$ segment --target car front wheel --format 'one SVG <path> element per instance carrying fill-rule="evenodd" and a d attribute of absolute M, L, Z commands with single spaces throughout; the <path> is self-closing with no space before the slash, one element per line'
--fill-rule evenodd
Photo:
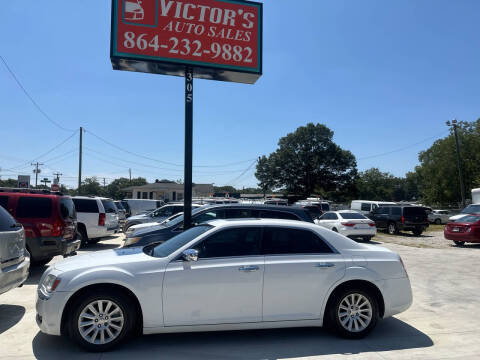
<path fill-rule="evenodd" d="M 463 241 L 454 241 L 455 245 L 460 247 L 463 246 L 464 246 L 465 242 Z"/>
<path fill-rule="evenodd" d="M 330 322 L 333 326 L 334 330 L 342 337 L 356 339 L 365 337 L 376 325 L 379 315 L 378 305 L 376 299 L 367 292 L 361 289 L 347 289 L 336 294 L 330 309 Z"/>
<path fill-rule="evenodd" d="M 115 346 L 127 337 L 132 331 L 135 317 L 134 306 L 128 298 L 114 292 L 102 292 L 104 291 L 90 294 L 79 300 L 74 306 L 72 315 L 69 322 L 70 334 L 73 340 L 82 347 L 89 351 L 99 352 L 108 350 Z"/>
<path fill-rule="evenodd" d="M 395 223 L 392 222 L 388 224 L 388 226 L 387 230 L 390 235 L 393 235 L 397 233 L 398 231 L 396 226 Z"/>

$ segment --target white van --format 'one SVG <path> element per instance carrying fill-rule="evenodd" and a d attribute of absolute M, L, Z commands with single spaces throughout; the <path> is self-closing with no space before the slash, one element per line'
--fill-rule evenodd
<path fill-rule="evenodd" d="M 373 210 L 381 206 L 382 205 L 394 205 L 397 203 L 393 202 L 374 201 L 360 200 L 353 200 L 351 204 L 351 205 L 350 209 L 366 215 L 370 214 Z"/>
<path fill-rule="evenodd" d="M 157 209 L 165 204 L 164 202 L 160 200 L 138 199 L 125 199 L 121 202 L 125 207 L 125 203 L 127 203 L 128 207 L 127 211 L 129 211 L 129 216 L 134 216 L 143 213 L 149 212 Z"/>

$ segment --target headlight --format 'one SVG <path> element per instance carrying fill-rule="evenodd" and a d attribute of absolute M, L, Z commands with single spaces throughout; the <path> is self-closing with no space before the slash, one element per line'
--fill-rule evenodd
<path fill-rule="evenodd" d="M 61 280 L 55 276 L 51 274 L 49 274 L 44 280 L 42 286 L 43 284 L 43 288 L 49 293 L 53 292 L 58 286 Z"/>
<path fill-rule="evenodd" d="M 128 238 L 128 236 L 125 240 L 124 246 L 129 246 L 133 245 L 137 243 L 141 240 L 141 237 L 132 237 Z"/>

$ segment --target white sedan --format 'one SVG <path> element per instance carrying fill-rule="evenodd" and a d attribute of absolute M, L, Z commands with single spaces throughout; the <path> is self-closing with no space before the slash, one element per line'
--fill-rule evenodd
<path fill-rule="evenodd" d="M 366 241 L 370 241 L 375 236 L 377 231 L 375 222 L 366 217 L 362 214 L 355 211 L 347 210 L 338 211 L 326 212 L 319 218 L 315 220 L 315 223 L 321 226 L 351 238 L 360 238 Z"/>
<path fill-rule="evenodd" d="M 93 351 L 104 351 L 118 344 L 136 330 L 143 330 L 144 334 L 181 332 L 319 326 L 327 324 L 343 337 L 360 338 L 368 334 L 375 326 L 378 320 L 405 311 L 412 304 L 412 294 L 409 279 L 399 255 L 385 248 L 357 243 L 343 236 L 306 222 L 283 220 L 258 219 L 254 220 L 218 220 L 194 227 L 159 245 L 122 249 L 107 250 L 66 259 L 56 263 L 45 271 L 38 285 L 37 322 L 42 332 L 53 335 L 68 335 L 84 348 Z"/>

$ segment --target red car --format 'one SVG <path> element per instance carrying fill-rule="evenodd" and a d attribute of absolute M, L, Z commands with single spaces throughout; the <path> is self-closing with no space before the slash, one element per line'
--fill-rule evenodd
<path fill-rule="evenodd" d="M 463 246 L 466 242 L 473 243 L 480 243 L 480 214 L 470 214 L 472 215 L 467 215 L 447 224 L 445 227 L 444 234 L 445 238 L 453 241 L 458 246 Z"/>
<path fill-rule="evenodd" d="M 0 188 L 0 206 L 4 207 L 15 219 L 15 220 L 23 225 L 25 231 L 26 243 L 26 247 L 31 255 L 32 265 L 42 265 L 47 263 L 56 255 L 67 255 L 74 254 L 80 245 L 80 240 L 76 240 L 76 214 L 74 205 L 70 196 L 65 196 L 58 192 L 54 192 L 38 190 L 22 189 Z"/>

